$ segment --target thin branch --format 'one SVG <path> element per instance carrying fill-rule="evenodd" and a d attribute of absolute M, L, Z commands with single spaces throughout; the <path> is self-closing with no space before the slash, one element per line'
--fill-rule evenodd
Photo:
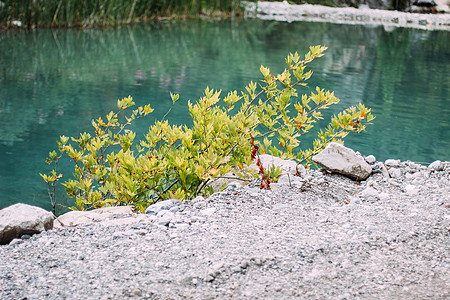
<path fill-rule="evenodd" d="M 127 24 L 130 24 L 131 22 L 132 15 L 134 11 L 137 0 L 134 0 L 134 1 L 131 8 L 127 21 Z"/>
<path fill-rule="evenodd" d="M 160 196 L 162 195 L 171 189 L 175 184 L 179 183 L 179 179 L 176 179 L 170 186 L 166 188 L 163 192 L 159 193 L 158 198 L 159 199 L 164 199 Z"/>
<path fill-rule="evenodd" d="M 214 177 L 217 179 L 233 179 L 247 182 L 251 182 L 252 180 L 247 179 L 239 177 L 222 176 L 221 176 Z"/>
<path fill-rule="evenodd" d="M 51 25 L 52 27 L 56 19 L 62 4 L 63 0 L 59 0 L 61 1 L 59 2 L 53 18 L 52 21 Z"/>
<path fill-rule="evenodd" d="M 161 121 L 161 122 L 165 120 L 166 117 L 171 111 L 175 105 L 174 101 L 172 105 L 173 106 L 171 106 L 167 112 L 166 112 Z"/>
<path fill-rule="evenodd" d="M 207 183 L 211 180 L 209 179 L 208 179 L 205 181 L 200 185 L 199 186 L 198 190 L 196 191 L 196 195 L 198 195 L 201 191 L 202 189 L 206 187 Z"/>

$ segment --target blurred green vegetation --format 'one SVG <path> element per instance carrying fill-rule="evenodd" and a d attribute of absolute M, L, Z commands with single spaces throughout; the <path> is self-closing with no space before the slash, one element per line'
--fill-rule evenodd
<path fill-rule="evenodd" d="M 0 4 L 0 28 L 16 27 L 29 28 L 42 28 L 101 27 L 128 24 L 156 19 L 176 19 L 197 18 L 202 16 L 219 18 L 223 17 L 244 15 L 242 2 L 254 2 L 258 0 L 48 0 L 32 1 L 2 0 Z M 315 4 L 336 7 L 359 7 L 361 0 L 287 0 L 292 4 Z M 390 0 L 390 9 L 403 10 L 411 5 L 411 0 Z M 282 0 L 267 0 L 274 2 L 279 2 Z"/>
<path fill-rule="evenodd" d="M 241 14 L 241 0 L 60 0 L 20 1 L 2 0 L 0 4 L 0 27 L 11 27 L 20 22 L 21 26 L 29 28 L 38 27 L 42 28 L 57 27 L 80 27 L 107 26 L 133 23 L 156 18 L 183 18 L 202 15 L 214 16 L 235 15 Z"/>

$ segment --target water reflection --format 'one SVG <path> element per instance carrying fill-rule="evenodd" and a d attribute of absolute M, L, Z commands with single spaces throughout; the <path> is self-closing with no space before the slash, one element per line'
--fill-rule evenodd
<path fill-rule="evenodd" d="M 196 21 L 140 25 L 132 28 L 76 30 L 38 30 L 30 32 L 6 31 L 0 33 L 0 207 L 16 202 L 22 201 L 48 207 L 46 187 L 37 173 L 45 171 L 44 158 L 52 150 L 59 135 L 74 136 L 90 128 L 90 120 L 104 114 L 115 107 L 117 99 L 131 94 L 138 105 L 150 103 L 156 109 L 152 116 L 153 120 L 162 117 L 171 104 L 169 92 L 181 93 L 181 101 L 171 114 L 174 123 L 187 123 L 187 100 L 198 100 L 206 86 L 224 90 L 242 89 L 250 80 L 258 80 L 260 63 L 281 72 L 283 59 L 290 51 L 305 52 L 309 45 L 324 44 L 329 47 L 328 53 L 314 64 L 315 75 L 311 84 L 336 91 L 336 95 L 343 100 L 329 115 L 361 101 L 372 108 L 377 118 L 366 134 L 350 137 L 346 144 L 366 154 L 374 154 L 379 159 L 396 158 L 427 162 L 437 159 L 450 160 L 450 106 L 448 98 L 449 68 L 450 62 L 449 55 L 448 32 L 442 31 L 429 32 L 409 29 L 395 29 L 387 32 L 381 27 L 370 27 L 312 23 L 288 23 L 252 20 L 235 20 L 220 22 Z M 139 134 L 144 133 L 150 121 L 141 121 L 136 128 Z"/>

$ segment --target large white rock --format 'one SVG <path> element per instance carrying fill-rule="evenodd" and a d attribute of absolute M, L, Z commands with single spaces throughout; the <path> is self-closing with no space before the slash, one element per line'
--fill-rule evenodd
<path fill-rule="evenodd" d="M 450 13 L 450 2 L 447 0 L 435 0 L 434 2 L 438 5 L 435 7 L 438 12 Z"/>
<path fill-rule="evenodd" d="M 367 163 L 361 155 L 357 155 L 353 150 L 342 145 L 338 143 L 333 142 L 328 144 L 326 148 L 321 152 L 313 157 L 312 160 L 324 168 L 330 171 L 338 173 L 359 180 L 364 180 L 371 174 L 372 170 L 371 166 Z"/>
<path fill-rule="evenodd" d="M 18 203 L 0 210 L 0 244 L 7 244 L 15 238 L 20 238 L 22 235 L 29 234 L 29 235 L 39 233 L 45 230 L 53 229 L 53 214 L 41 208 L 21 203 Z"/>
<path fill-rule="evenodd" d="M 116 207 L 106 207 L 89 211 L 72 211 L 64 214 L 60 216 L 55 220 L 54 224 L 54 228 L 59 228 L 65 226 L 76 226 L 84 224 L 109 220 L 128 218 L 133 217 L 133 211 L 132 206 L 120 206 Z M 135 219 L 129 219 L 134 221 Z"/>

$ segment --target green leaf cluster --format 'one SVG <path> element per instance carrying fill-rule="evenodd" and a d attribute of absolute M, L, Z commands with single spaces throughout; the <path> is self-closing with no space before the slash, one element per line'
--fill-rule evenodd
<path fill-rule="evenodd" d="M 73 177 L 63 183 L 68 195 L 76 199 L 76 209 L 82 210 L 107 206 L 132 205 L 142 212 L 149 205 L 161 199 L 176 198 L 182 200 L 212 193 L 209 182 L 233 170 L 242 170 L 249 166 L 255 157 L 255 146 L 262 152 L 285 158 L 296 159 L 307 166 L 311 165 L 311 157 L 320 151 L 331 141 L 340 141 L 351 131 L 361 132 L 373 118 L 368 108 L 361 104 L 357 107 L 351 107 L 333 117 L 328 127 L 320 131 L 312 149 L 299 150 L 301 136 L 311 129 L 316 121 L 323 118 L 321 111 L 340 101 L 332 92 L 317 88 L 309 95 L 305 94 L 299 97 L 297 89 L 307 85 L 306 81 L 311 77 L 312 71 L 305 72 L 306 65 L 323 54 L 327 47 L 315 46 L 301 59 L 298 53 L 289 54 L 286 60 L 287 68 L 280 74 L 272 75 L 269 68 L 261 66 L 262 79 L 260 83 L 251 82 L 242 92 L 232 91 L 221 99 L 221 91 L 206 88 L 204 95 L 195 103 L 188 102 L 189 110 L 194 126 L 171 125 L 166 119 L 170 109 L 164 117 L 153 124 L 143 139 L 135 143 L 135 133 L 127 128 L 134 120 L 147 116 L 154 110 L 149 105 L 132 110 L 134 103 L 130 96 L 117 102 L 118 111 L 109 113 L 104 121 L 101 117 L 92 121 L 94 135 L 83 133 L 76 138 L 70 139 L 75 145 L 69 143 L 69 138 L 62 136 L 59 142 L 59 154 L 54 150 L 46 161 L 56 167 L 49 175 L 41 175 L 48 184 L 50 198 L 55 202 L 55 183 L 62 177 L 57 174 L 57 163 L 63 154 L 69 155 L 75 165 Z M 281 173 L 279 169 L 266 170 L 268 177 L 275 181 Z M 171 94 L 173 107 L 180 96 Z M 124 110 L 131 110 L 131 114 L 126 116 Z M 276 140 L 276 146 L 271 144 Z"/>

